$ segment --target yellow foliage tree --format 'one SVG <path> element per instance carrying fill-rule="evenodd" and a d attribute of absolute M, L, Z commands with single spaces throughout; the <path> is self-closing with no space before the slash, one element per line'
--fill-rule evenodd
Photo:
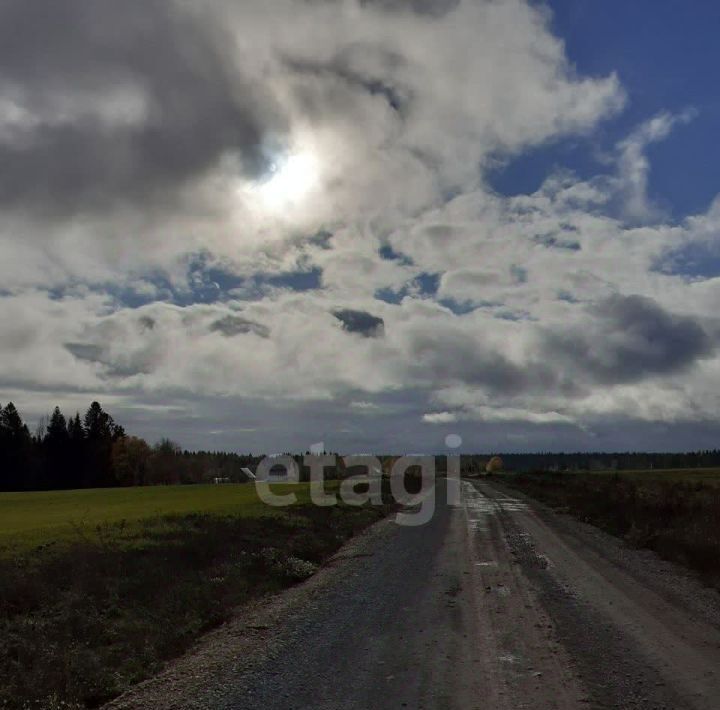
<path fill-rule="evenodd" d="M 504 468 L 503 462 L 501 458 L 497 456 L 493 456 L 489 461 L 486 466 L 486 473 L 494 473 L 502 471 Z"/>

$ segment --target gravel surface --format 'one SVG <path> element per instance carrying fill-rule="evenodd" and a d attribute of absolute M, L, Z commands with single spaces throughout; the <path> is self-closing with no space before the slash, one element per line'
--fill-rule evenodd
<path fill-rule="evenodd" d="M 400 527 L 391 520 L 382 521 L 344 547 L 326 567 L 306 583 L 240 610 L 232 622 L 205 637 L 194 651 L 161 674 L 106 707 L 114 709 L 231 708 L 240 710 L 353 709 L 380 710 L 386 708 L 488 710 L 601 708 L 720 709 L 720 606 L 717 593 L 703 588 L 692 576 L 646 552 L 628 549 L 620 541 L 488 482 L 464 481 L 462 507 L 452 508 L 440 501 L 431 523 L 419 528 Z"/>

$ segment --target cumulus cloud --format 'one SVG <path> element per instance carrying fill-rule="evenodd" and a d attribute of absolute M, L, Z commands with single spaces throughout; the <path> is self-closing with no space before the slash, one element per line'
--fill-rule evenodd
<path fill-rule="evenodd" d="M 661 113 L 616 145 L 607 173 L 586 179 L 555 170 L 534 194 L 503 196 L 489 186 L 490 171 L 546 142 L 587 136 L 624 106 L 626 95 L 616 75 L 584 77 L 574 69 L 542 6 L 522 0 L 250 0 L 246 2 L 161 0 L 37 2 L 8 1 L 0 5 L 0 367 L 0 398 L 27 399 L 36 415 L 47 406 L 38 391 L 74 408 L 81 392 L 113 402 L 145 431 L 159 431 L 154 415 L 186 431 L 201 415 L 215 444 L 233 447 L 262 435 L 261 446 L 275 450 L 338 437 L 365 450 L 394 445 L 415 450 L 431 431 L 475 427 L 550 446 L 535 436 L 589 436 L 625 416 L 648 422 L 702 420 L 718 408 L 708 384 L 717 376 L 719 278 L 690 279 L 665 267 L 693 244 L 713 244 L 720 208 L 673 224 L 649 197 L 647 148 L 692 115 Z M 239 401 L 253 405 L 234 426 Z"/>
<path fill-rule="evenodd" d="M 456 422 L 458 419 L 458 414 L 451 412 L 434 412 L 424 414 L 422 418 L 424 422 L 431 424 L 448 424 Z"/>
<path fill-rule="evenodd" d="M 696 111 L 691 108 L 679 114 L 663 113 L 644 123 L 618 145 L 619 157 L 619 188 L 622 193 L 624 214 L 630 219 L 644 221 L 662 217 L 662 211 L 653 203 L 648 194 L 648 183 L 650 171 L 650 162 L 645 152 L 651 144 L 666 139 L 675 126 L 690 122 L 696 115 Z"/>
<path fill-rule="evenodd" d="M 283 129 L 282 118 L 256 79 L 246 78 L 228 50 L 235 39 L 213 16 L 191 11 L 186 4 L 161 0 L 131 0 L 120 5 L 108 1 L 69 0 L 60 5 L 49 0 L 29 4 L 18 0 L 9 0 L 0 7 L 0 78 L 4 110 L 0 115 L 0 201 L 7 206 L 25 205 L 77 213 L 129 200 L 136 204 L 161 196 L 212 169 L 223 156 L 236 156 L 241 169 L 251 175 L 263 174 L 269 158 L 264 152 L 268 136 Z"/>

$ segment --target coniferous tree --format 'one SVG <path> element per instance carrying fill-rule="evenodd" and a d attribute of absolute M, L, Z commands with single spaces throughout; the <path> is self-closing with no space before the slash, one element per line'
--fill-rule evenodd
<path fill-rule="evenodd" d="M 84 417 L 84 425 L 86 440 L 85 453 L 86 451 L 85 484 L 94 487 L 105 487 L 117 484 L 112 467 L 112 451 L 113 443 L 125 436 L 124 429 L 115 423 L 112 417 L 102 409 L 101 405 L 95 401 L 91 405 Z"/>
<path fill-rule="evenodd" d="M 2 411 L 2 425 L 10 432 L 11 436 L 22 438 L 29 437 L 29 432 L 14 404 L 10 401 L 7 406 Z"/>
<path fill-rule="evenodd" d="M 2 414 L 3 408 L 0 403 L 0 490 L 9 490 L 11 487 L 10 483 L 11 475 L 7 460 L 7 449 L 9 441 L 9 433 L 5 426 Z"/>
<path fill-rule="evenodd" d="M 81 421 L 79 412 L 76 413 L 75 417 L 70 419 L 67 426 L 68 430 L 68 434 L 71 441 L 85 441 L 85 430 L 82 421 Z"/>
<path fill-rule="evenodd" d="M 44 486 L 51 489 L 65 489 L 71 487 L 72 465 L 70 451 L 70 439 L 67 422 L 59 407 L 56 407 L 50 417 L 43 443 L 43 448 L 45 456 L 45 474 Z"/>
<path fill-rule="evenodd" d="M 68 421 L 69 454 L 70 456 L 71 468 L 69 474 L 69 487 L 74 488 L 80 488 L 83 484 L 85 465 L 85 457 L 86 435 L 84 426 L 78 411 L 75 416 Z"/>
<path fill-rule="evenodd" d="M 112 418 L 105 412 L 97 401 L 93 401 L 85 415 L 84 420 L 84 426 L 87 437 L 89 441 L 103 441 L 111 438 L 112 431 L 111 428 Z"/>
<path fill-rule="evenodd" d="M 53 413 L 51 414 L 47 428 L 46 440 L 53 442 L 57 442 L 65 445 L 69 440 L 67 421 L 59 407 L 55 407 Z"/>
<path fill-rule="evenodd" d="M 11 401 L 0 412 L 0 486 L 5 490 L 22 490 L 32 486 L 32 465 L 31 436 L 19 413 Z"/>

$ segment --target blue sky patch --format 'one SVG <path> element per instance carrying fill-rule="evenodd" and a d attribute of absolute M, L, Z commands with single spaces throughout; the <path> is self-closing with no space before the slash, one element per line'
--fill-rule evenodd
<path fill-rule="evenodd" d="M 648 155 L 652 165 L 649 188 L 651 198 L 676 218 L 704 212 L 718 191 L 720 180 L 720 143 L 717 139 L 717 126 L 720 119 L 720 94 L 708 90 L 715 68 L 720 66 L 720 43 L 716 40 L 720 22 L 720 4 L 712 0 L 695 0 L 691 2 L 658 2 L 654 0 L 603 0 L 550 0 L 552 30 L 564 40 L 568 56 L 581 75 L 606 76 L 616 72 L 629 97 L 627 107 L 615 117 L 605 122 L 588 138 L 575 136 L 537 147 L 488 174 L 493 188 L 505 195 L 527 194 L 536 191 L 547 175 L 557 168 L 570 169 L 582 178 L 592 177 L 603 165 L 602 159 L 613 151 L 614 147 L 638 125 L 661 112 L 679 113 L 691 107 L 698 111 L 691 128 L 678 126 L 668 138 L 649 147 Z"/>
<path fill-rule="evenodd" d="M 412 260 L 406 255 L 394 250 L 391 245 L 387 244 L 381 247 L 378 251 L 381 258 L 392 261 L 398 261 L 404 265 L 412 265 Z"/>
<path fill-rule="evenodd" d="M 375 293 L 375 298 L 393 304 L 399 304 L 406 296 L 411 295 L 424 298 L 436 296 L 439 287 L 440 277 L 439 273 L 422 273 L 399 289 L 385 288 L 378 289 Z"/>
<path fill-rule="evenodd" d="M 665 274 L 686 276 L 700 278 L 712 278 L 720 276 L 720 248 L 698 243 L 685 247 L 666 256 L 656 265 L 654 270 Z"/>

